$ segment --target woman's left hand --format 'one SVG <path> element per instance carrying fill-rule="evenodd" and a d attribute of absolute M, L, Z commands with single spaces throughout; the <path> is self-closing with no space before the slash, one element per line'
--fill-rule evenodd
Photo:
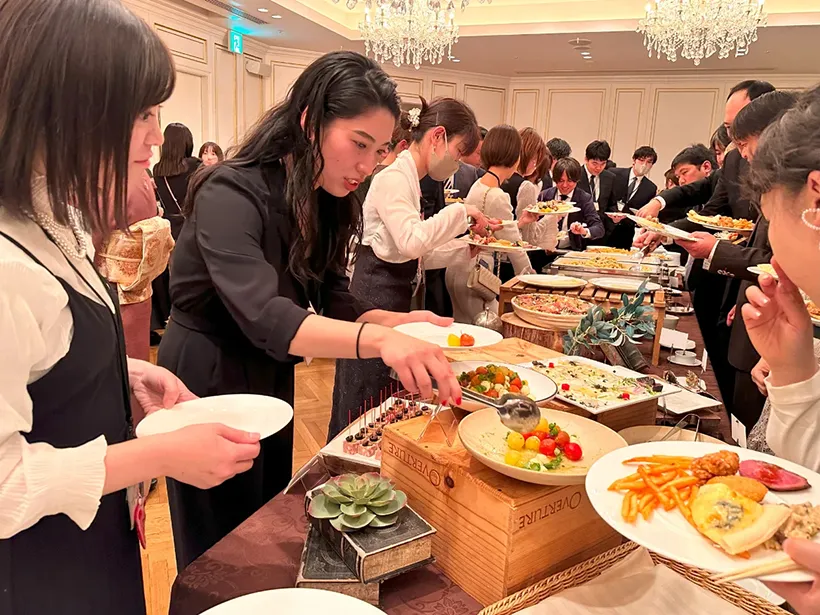
<path fill-rule="evenodd" d="M 132 393 L 147 415 L 157 410 L 171 408 L 181 402 L 197 398 L 176 376 L 166 369 L 141 360 L 128 359 L 129 380 Z"/>

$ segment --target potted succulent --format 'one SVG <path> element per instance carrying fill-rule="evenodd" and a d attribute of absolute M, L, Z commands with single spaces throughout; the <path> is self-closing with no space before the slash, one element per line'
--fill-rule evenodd
<path fill-rule="evenodd" d="M 374 472 L 361 475 L 345 474 L 334 478 L 325 483 L 311 499 L 308 508 L 308 514 L 315 519 L 328 519 L 333 527 L 338 531 L 349 532 L 368 527 L 380 528 L 392 526 L 397 522 L 400 510 L 407 504 L 407 497 L 405 493 L 395 488 L 390 480 Z"/>

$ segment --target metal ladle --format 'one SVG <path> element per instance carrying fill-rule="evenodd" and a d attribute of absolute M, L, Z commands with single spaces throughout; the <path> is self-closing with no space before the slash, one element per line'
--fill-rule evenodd
<path fill-rule="evenodd" d="M 477 393 L 466 388 L 462 388 L 462 394 L 464 398 L 483 404 L 496 410 L 503 425 L 511 430 L 521 433 L 531 432 L 536 428 L 541 418 L 540 410 L 534 401 L 528 397 L 521 395 L 509 393 L 503 395 L 497 399 Z M 398 376 L 395 371 L 391 369 L 391 377 L 398 380 Z M 438 388 L 435 379 L 432 380 L 433 387 Z"/>

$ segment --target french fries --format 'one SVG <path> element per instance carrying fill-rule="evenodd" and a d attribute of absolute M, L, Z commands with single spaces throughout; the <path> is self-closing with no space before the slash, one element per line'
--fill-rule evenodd
<path fill-rule="evenodd" d="M 648 521 L 657 507 L 662 506 L 667 512 L 677 508 L 688 522 L 692 523 L 691 506 L 697 493 L 700 480 L 687 472 L 688 468 L 694 458 L 656 455 L 647 457 L 637 457 L 627 460 L 623 464 L 640 464 L 635 473 L 613 482 L 608 490 L 625 492 L 621 513 L 626 522 L 635 523 L 639 514 Z"/>

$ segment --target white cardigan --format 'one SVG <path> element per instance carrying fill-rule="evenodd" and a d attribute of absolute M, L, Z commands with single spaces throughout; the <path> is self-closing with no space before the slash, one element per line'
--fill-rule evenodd
<path fill-rule="evenodd" d="M 813 377 L 805 381 L 779 387 L 771 385 L 768 378 L 766 382 L 771 406 L 770 415 L 766 435 L 768 445 L 777 456 L 792 461 L 816 472 L 820 471 L 820 370 Z"/>

